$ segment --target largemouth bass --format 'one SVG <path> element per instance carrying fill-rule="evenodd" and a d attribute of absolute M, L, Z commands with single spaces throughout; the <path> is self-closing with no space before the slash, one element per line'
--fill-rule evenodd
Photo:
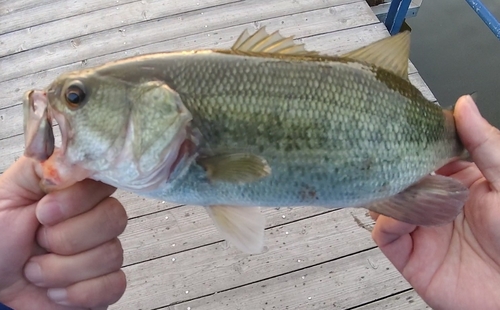
<path fill-rule="evenodd" d="M 97 67 L 63 74 L 44 90 L 29 91 L 25 97 L 26 143 L 26 155 L 43 160 L 44 177 L 41 185 L 49 190 L 63 188 L 85 178 L 91 178 L 143 195 L 175 203 L 205 206 L 225 238 L 247 253 L 258 253 L 263 246 L 264 220 L 258 208 L 283 206 L 362 207 L 415 225 L 438 225 L 452 221 L 461 210 L 468 195 L 467 188 L 454 179 L 429 173 L 463 154 L 464 149 L 456 133 L 452 110 L 443 109 L 426 99 L 408 80 L 409 32 L 398 34 L 341 56 L 328 56 L 309 51 L 276 32 L 270 35 L 262 29 L 251 35 L 245 31 L 230 50 L 206 50 L 149 54 L 116 61 Z M 53 151 L 52 126 L 45 126 L 55 117 L 62 133 L 62 145 Z"/>

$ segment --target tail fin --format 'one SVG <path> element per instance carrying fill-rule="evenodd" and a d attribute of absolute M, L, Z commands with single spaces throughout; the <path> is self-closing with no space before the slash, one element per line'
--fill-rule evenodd
<path fill-rule="evenodd" d="M 478 101 L 479 96 L 477 91 L 473 91 L 475 92 L 469 93 L 469 94 L 472 98 L 475 103 L 479 102 Z"/>
<path fill-rule="evenodd" d="M 476 104 L 478 102 L 478 98 L 479 98 L 477 90 L 472 92 L 467 95 L 471 96 L 471 97 Z M 453 112 L 455 107 L 455 104 L 454 104 L 448 108 L 447 109 Z"/>

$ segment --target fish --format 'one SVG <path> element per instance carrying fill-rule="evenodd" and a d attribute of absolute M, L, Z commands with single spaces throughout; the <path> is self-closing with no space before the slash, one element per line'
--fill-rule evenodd
<path fill-rule="evenodd" d="M 245 253 L 256 254 L 263 250 L 265 220 L 259 208 L 313 206 L 327 208 L 365 208 L 410 224 L 428 226 L 448 224 L 460 213 L 468 196 L 468 188 L 453 178 L 432 174 L 436 169 L 463 156 L 465 151 L 456 131 L 452 108 L 443 108 L 427 99 L 408 79 L 410 32 L 403 32 L 341 55 L 331 56 L 308 50 L 291 37 L 284 37 L 278 31 L 269 34 L 264 27 L 252 34 L 246 29 L 229 49 L 179 51 L 148 54 L 118 60 L 95 67 L 64 73 L 43 90 L 30 90 L 24 97 L 27 148 L 26 155 L 41 162 L 43 170 L 41 185 L 47 191 L 64 188 L 88 177 L 140 195 L 174 203 L 204 206 L 225 239 Z M 52 126 L 46 126 L 57 120 L 61 133 L 61 145 L 54 148 Z"/>

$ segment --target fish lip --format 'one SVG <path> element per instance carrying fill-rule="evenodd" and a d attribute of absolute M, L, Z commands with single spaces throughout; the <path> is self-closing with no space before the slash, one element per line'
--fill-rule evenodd
<path fill-rule="evenodd" d="M 30 90 L 25 93 L 23 97 L 24 122 L 25 144 L 25 155 L 40 161 L 43 161 L 50 157 L 54 151 L 54 147 L 55 141 L 53 133 L 52 124 L 48 109 L 49 105 L 47 96 L 45 91 L 39 90 Z"/>

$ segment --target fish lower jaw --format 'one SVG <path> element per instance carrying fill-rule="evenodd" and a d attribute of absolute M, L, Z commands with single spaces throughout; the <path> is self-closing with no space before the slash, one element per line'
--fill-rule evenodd
<path fill-rule="evenodd" d="M 92 176 L 92 172 L 80 166 L 69 163 L 66 159 L 63 152 L 60 148 L 56 148 L 49 158 L 41 163 L 42 169 L 42 177 L 40 183 L 40 187 L 46 192 L 63 189 L 71 186 L 76 183 Z"/>

